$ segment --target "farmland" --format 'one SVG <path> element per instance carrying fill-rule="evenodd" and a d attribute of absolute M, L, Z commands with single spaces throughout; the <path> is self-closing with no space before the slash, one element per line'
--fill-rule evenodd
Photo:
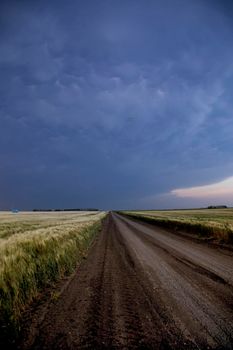
<path fill-rule="evenodd" d="M 101 220 L 105 216 L 105 212 L 24 212 L 15 214 L 8 212 L 0 212 L 0 313 L 1 317 L 0 321 L 1 333 L 17 330 L 19 320 L 22 312 L 29 303 L 38 296 L 39 292 L 46 286 L 62 277 L 70 274 L 85 255 L 92 239 L 101 226 Z"/>
<path fill-rule="evenodd" d="M 224 243 L 233 243 L 233 208 L 227 209 L 202 209 L 180 210 L 166 210 L 136 211 L 124 211 L 123 213 L 139 219 L 178 231 L 183 231 L 187 233 L 197 234 L 200 238 L 204 238 Z"/>
<path fill-rule="evenodd" d="M 233 342 L 232 300 L 233 296 L 233 279 L 232 272 L 233 252 L 231 247 L 232 217 L 232 209 L 214 210 L 145 211 L 130 211 L 121 213 L 89 212 L 0 213 L 0 299 L 2 348 L 8 348 L 25 350 L 52 349 L 140 349 L 231 349 Z M 214 235 L 215 244 L 206 244 L 201 240 L 212 240 Z M 225 241 L 225 246 L 217 244 Z"/>
<path fill-rule="evenodd" d="M 44 315 L 40 308 L 32 315 L 31 322 L 25 327 L 19 346 L 20 350 L 81 349 L 172 349 L 176 350 L 191 349 L 232 349 L 233 321 L 232 317 L 233 279 L 232 271 L 233 251 L 223 248 L 207 245 L 179 233 L 112 212 L 104 220 L 102 227 L 87 255 L 65 289 L 48 306 Z"/>

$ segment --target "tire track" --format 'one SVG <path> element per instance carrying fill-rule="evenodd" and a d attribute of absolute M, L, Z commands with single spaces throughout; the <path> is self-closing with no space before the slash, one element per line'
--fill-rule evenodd
<path fill-rule="evenodd" d="M 37 350 L 68 349 L 232 349 L 232 340 L 233 320 L 232 316 L 233 294 L 231 282 L 228 272 L 229 268 L 228 261 L 233 261 L 231 256 L 225 257 L 218 253 L 217 258 L 222 260 L 218 263 L 222 266 L 226 263 L 226 274 L 221 275 L 219 268 L 212 268 L 208 269 L 206 255 L 204 263 L 195 261 L 196 254 L 200 254 L 196 246 L 169 234 L 166 241 L 165 233 L 155 227 L 141 224 L 111 213 L 105 220 L 102 230 L 91 248 L 88 256 L 61 294 L 59 298 L 50 304 L 43 319 L 32 323 L 28 330 L 24 329 L 19 348 L 24 350 L 33 349 Z M 203 251 L 213 259 L 213 252 L 207 249 Z M 173 239 L 176 244 L 171 246 Z M 187 255 L 189 248 L 192 253 Z M 182 251 L 182 244 L 186 246 Z"/>
<path fill-rule="evenodd" d="M 139 222 L 117 216 L 116 218 L 119 229 L 125 233 L 125 237 L 128 245 L 131 245 L 136 252 L 137 258 L 144 267 L 144 271 L 156 287 L 158 293 L 163 299 L 163 304 L 166 305 L 168 310 L 172 310 L 171 317 L 199 348 L 205 348 L 209 347 L 214 348 L 232 349 L 233 339 L 233 292 L 231 280 L 226 282 L 221 272 L 218 268 L 218 264 L 222 265 L 227 262 L 226 267 L 227 273 L 232 265 L 232 256 L 219 252 L 192 242 L 188 240 L 181 239 L 178 245 L 179 238 L 175 235 L 150 225 L 145 226 Z M 210 258 L 208 271 L 206 266 L 206 258 Z M 204 254 L 205 262 L 202 265 L 201 253 Z M 193 254 L 187 255 L 187 246 Z M 217 269 L 213 263 L 213 257 L 215 255 L 215 262 Z M 198 254 L 199 260 L 193 259 Z M 166 234 L 169 236 L 166 241 Z M 170 244 L 174 241 L 176 244 Z M 227 275 L 228 279 L 232 277 Z"/>

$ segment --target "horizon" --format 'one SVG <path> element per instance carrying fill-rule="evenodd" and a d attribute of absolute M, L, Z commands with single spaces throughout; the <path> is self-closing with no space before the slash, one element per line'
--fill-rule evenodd
<path fill-rule="evenodd" d="M 228 206 L 222 203 L 220 204 L 215 204 L 217 205 L 209 204 L 208 206 L 204 207 L 191 207 L 181 208 L 183 207 L 177 208 L 161 208 L 157 209 L 153 208 L 147 208 L 143 209 L 139 208 L 134 209 L 128 208 L 123 209 L 119 208 L 118 209 L 100 208 L 46 208 L 35 208 L 31 209 L 9 208 L 5 208 L 7 209 L 0 208 L 0 212 L 12 212 L 13 214 L 17 214 L 21 212 L 32 212 L 36 213 L 47 212 L 65 212 L 70 213 L 68 212 L 97 211 L 103 211 L 107 212 L 116 211 L 149 211 L 169 211 L 202 210 L 209 209 L 207 210 L 213 209 L 211 210 L 222 209 L 233 209 L 233 206 Z M 16 210 L 16 212 L 13 211 Z"/>

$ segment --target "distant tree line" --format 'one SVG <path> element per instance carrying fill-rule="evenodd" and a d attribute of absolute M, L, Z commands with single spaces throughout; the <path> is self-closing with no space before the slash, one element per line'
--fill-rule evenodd
<path fill-rule="evenodd" d="M 207 209 L 224 209 L 228 207 L 225 205 L 211 205 L 207 207 L 209 208 Z"/>
<path fill-rule="evenodd" d="M 56 208 L 58 209 L 33 209 L 33 212 L 58 212 L 63 211 L 61 212 L 68 211 L 99 211 L 99 209 L 93 208 L 66 208 L 62 209 Z"/>

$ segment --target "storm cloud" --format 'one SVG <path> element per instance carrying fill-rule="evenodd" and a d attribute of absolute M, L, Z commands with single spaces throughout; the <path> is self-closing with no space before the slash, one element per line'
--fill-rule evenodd
<path fill-rule="evenodd" d="M 0 205 L 1 209 L 16 206 L 21 208 L 50 207 L 150 208 L 201 205 L 196 198 L 187 202 L 173 198 L 171 194 L 174 189 L 208 185 L 231 177 L 233 173 L 233 100 L 232 96 L 233 86 L 233 29 L 231 1 L 205 1 L 199 0 L 127 1 L 11 1 L 1 2 L 0 29 L 0 70 L 1 74 L 0 91 Z"/>

